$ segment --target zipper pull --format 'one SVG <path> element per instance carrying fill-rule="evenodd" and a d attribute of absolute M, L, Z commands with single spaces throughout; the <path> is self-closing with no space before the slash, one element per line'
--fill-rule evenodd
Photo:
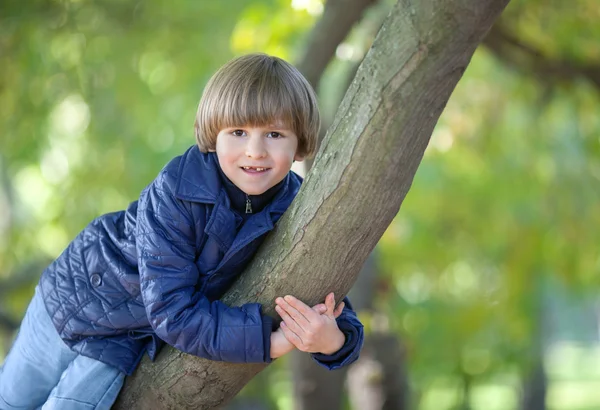
<path fill-rule="evenodd" d="M 252 214 L 253 212 L 252 210 L 251 201 L 248 195 L 246 193 L 246 206 L 245 213 L 248 214 Z"/>

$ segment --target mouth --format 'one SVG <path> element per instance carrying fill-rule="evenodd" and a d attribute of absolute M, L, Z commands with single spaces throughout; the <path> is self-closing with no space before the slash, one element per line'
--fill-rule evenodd
<path fill-rule="evenodd" d="M 270 170 L 270 168 L 264 167 L 257 167 L 247 166 L 244 166 L 240 167 L 244 172 L 256 174 L 257 173 L 262 173 L 266 172 Z"/>

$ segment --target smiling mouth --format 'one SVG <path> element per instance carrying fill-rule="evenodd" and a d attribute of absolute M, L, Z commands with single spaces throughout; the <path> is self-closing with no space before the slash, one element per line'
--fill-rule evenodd
<path fill-rule="evenodd" d="M 252 167 L 244 166 L 242 167 L 241 167 L 244 171 L 252 173 L 264 172 L 270 170 L 270 168 L 262 167 Z"/>

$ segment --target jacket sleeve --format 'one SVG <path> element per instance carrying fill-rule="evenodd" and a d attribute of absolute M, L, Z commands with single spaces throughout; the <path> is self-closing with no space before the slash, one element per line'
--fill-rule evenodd
<path fill-rule="evenodd" d="M 270 362 L 270 344 L 271 318 L 261 315 L 261 304 L 246 304 L 239 307 L 229 307 L 218 300 L 212 302 L 196 289 L 200 274 L 195 263 L 196 255 L 196 231 L 203 229 L 195 227 L 188 204 L 174 197 L 176 179 L 170 176 L 167 168 L 142 192 L 138 205 L 136 235 L 141 294 L 149 321 L 156 334 L 167 343 L 184 352 L 212 360 L 232 362 Z"/>
<path fill-rule="evenodd" d="M 344 298 L 345 306 L 341 314 L 337 319 L 337 323 L 339 328 L 344 334 L 346 338 L 344 345 L 336 352 L 330 355 L 315 353 L 311 354 L 312 358 L 320 365 L 329 370 L 334 370 L 350 364 L 357 360 L 364 341 L 364 332 L 362 323 L 358 319 L 356 313 L 353 309 L 348 297 Z"/>

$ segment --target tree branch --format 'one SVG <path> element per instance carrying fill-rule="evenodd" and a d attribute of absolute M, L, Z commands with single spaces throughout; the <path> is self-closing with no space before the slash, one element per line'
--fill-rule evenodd
<path fill-rule="evenodd" d="M 524 72 L 532 74 L 540 81 L 547 82 L 573 81 L 579 78 L 584 78 L 591 82 L 596 88 L 600 89 L 600 61 L 595 61 L 590 64 L 584 64 L 571 60 L 555 60 L 543 55 L 541 51 L 527 44 L 508 32 L 506 28 L 500 24 L 496 24 L 484 39 L 483 44 L 495 55 L 506 64 Z"/>
<path fill-rule="evenodd" d="M 377 0 L 328 0 L 325 4 L 323 14 L 312 29 L 305 47 L 305 51 L 296 66 L 309 82 L 316 89 L 323 72 L 331 59 L 340 43 L 345 39 L 352 28 L 361 18 L 365 10 L 371 5 L 377 2 Z"/>

